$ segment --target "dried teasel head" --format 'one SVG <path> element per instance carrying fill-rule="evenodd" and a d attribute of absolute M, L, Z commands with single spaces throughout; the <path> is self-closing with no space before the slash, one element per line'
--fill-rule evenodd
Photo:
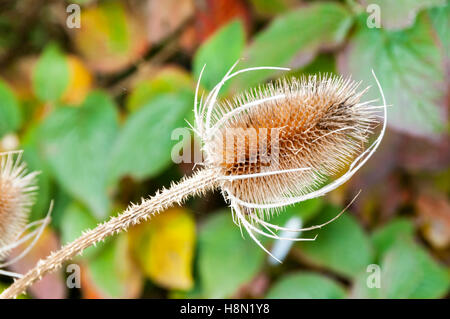
<path fill-rule="evenodd" d="M 33 238 L 36 239 L 22 253 L 5 263 L 0 264 L 0 274 L 12 274 L 1 269 L 10 265 L 25 255 L 29 250 L 42 232 L 44 227 L 48 224 L 49 218 L 44 219 L 27 225 L 29 214 L 34 201 L 37 188 L 36 181 L 37 172 L 27 173 L 26 164 L 21 161 L 22 151 L 14 152 L 0 153 L 0 261 L 6 258 L 9 252 L 13 249 Z M 27 233 L 27 231 L 36 226 L 40 226 L 39 228 Z"/>
<path fill-rule="evenodd" d="M 2 153 L 0 163 L 0 247 L 7 247 L 16 241 L 18 237 L 24 230 L 26 226 L 30 209 L 34 202 L 36 187 L 36 172 L 27 174 L 26 165 L 20 161 L 20 152 L 17 159 L 14 158 L 16 154 L 12 153 Z M 4 250 L 0 252 L 0 258 L 4 257 L 8 251 Z"/>
<path fill-rule="evenodd" d="M 267 220 L 285 206 L 323 195 L 346 182 L 372 155 L 382 140 L 386 126 L 386 105 L 381 87 L 375 77 L 383 99 L 383 105 L 374 105 L 375 100 L 363 101 L 364 94 L 368 89 L 359 89 L 360 84 L 348 78 L 330 75 L 317 75 L 295 79 L 283 79 L 240 95 L 230 101 L 218 102 L 217 96 L 224 83 L 240 73 L 262 69 L 286 69 L 269 67 L 250 68 L 231 73 L 234 65 L 220 83 L 210 92 L 205 101 L 195 102 L 195 132 L 202 139 L 206 168 L 215 170 L 221 181 L 221 188 L 225 198 L 230 202 L 235 223 L 244 227 L 252 238 L 265 250 L 254 236 L 253 232 L 272 238 L 282 239 L 273 232 L 278 230 L 297 231 L 315 229 L 324 225 L 300 229 L 289 229 L 270 224 Z M 383 128 L 377 139 L 368 146 L 369 140 L 381 120 L 380 111 L 384 114 Z M 256 226 L 262 226 L 267 232 Z M 305 238 L 299 240 L 315 240 Z"/>

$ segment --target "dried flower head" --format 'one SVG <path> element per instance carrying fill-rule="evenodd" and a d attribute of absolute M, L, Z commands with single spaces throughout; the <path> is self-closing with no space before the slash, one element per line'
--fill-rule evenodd
<path fill-rule="evenodd" d="M 8 152 L 6 153 L 0 153 L 0 261 L 4 259 L 11 250 L 33 238 L 37 239 L 48 222 L 48 218 L 27 225 L 28 218 L 30 211 L 35 199 L 35 193 L 37 189 L 36 180 L 37 172 L 27 173 L 26 164 L 21 161 L 22 152 Z M 34 243 L 34 242 L 18 256 L 6 263 L 0 264 L 0 273 L 5 274 L 12 274 L 1 270 L 1 269 L 13 263 L 25 255 Z M 42 226 L 26 234 L 29 229 L 39 225 Z"/>
<path fill-rule="evenodd" d="M 254 236 L 253 232 L 269 237 L 280 239 L 273 231 L 281 229 L 295 231 L 314 229 L 324 225 L 301 229 L 288 229 L 267 223 L 268 219 L 282 207 L 326 194 L 348 180 L 370 157 L 381 142 L 386 124 L 384 119 L 382 132 L 373 144 L 366 148 L 375 127 L 380 124 L 380 110 L 384 110 L 386 120 L 386 105 L 373 105 L 375 100 L 362 102 L 362 97 L 368 89 L 358 90 L 360 83 L 338 76 L 322 75 L 280 80 L 242 94 L 230 101 L 217 102 L 218 92 L 225 82 L 240 73 L 266 68 L 244 69 L 231 74 L 233 67 L 206 98 L 205 103 L 195 104 L 196 126 L 195 131 L 202 138 L 206 168 L 215 170 L 221 178 L 221 188 L 232 209 L 235 223 L 244 227 L 252 238 L 260 244 Z M 268 232 L 262 231 L 257 225 L 263 226 Z M 337 179 L 327 184 L 331 177 Z M 305 238 L 294 240 L 315 240 Z"/>

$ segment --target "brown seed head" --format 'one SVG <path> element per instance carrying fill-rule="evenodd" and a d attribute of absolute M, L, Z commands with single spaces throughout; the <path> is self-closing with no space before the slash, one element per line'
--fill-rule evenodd
<path fill-rule="evenodd" d="M 360 102 L 367 89 L 358 91 L 359 84 L 349 79 L 329 75 L 279 81 L 243 94 L 228 102 L 217 103 L 218 92 L 228 80 L 242 73 L 266 69 L 287 70 L 279 67 L 255 67 L 232 72 L 237 61 L 207 96 L 203 104 L 203 97 L 198 104 L 198 90 L 204 68 L 200 74 L 195 96 L 195 132 L 201 138 L 205 155 L 205 168 L 216 173 L 224 197 L 230 204 L 234 222 L 245 229 L 250 237 L 265 251 L 276 260 L 281 261 L 268 251 L 257 238 L 255 233 L 270 238 L 297 241 L 310 241 L 316 238 L 295 238 L 280 236 L 277 231 L 300 232 L 321 228 L 339 217 L 345 209 L 339 215 L 323 224 L 304 228 L 288 228 L 272 224 L 266 221 L 279 209 L 288 205 L 324 195 L 348 181 L 366 162 L 374 153 L 382 141 L 386 128 L 387 121 L 386 102 L 380 83 L 372 71 L 384 104 L 377 106 L 371 105 L 372 101 Z M 376 113 L 383 109 L 383 126 L 377 138 L 366 148 L 369 137 L 381 117 Z"/>
<path fill-rule="evenodd" d="M 31 173 L 27 173 L 25 164 L 21 162 L 21 153 L 11 153 L 0 153 L 0 260 L 7 256 L 8 250 L 1 249 L 14 243 L 25 229 L 30 209 L 34 201 L 36 187 L 35 182 L 36 172 Z"/>
<path fill-rule="evenodd" d="M 222 186 L 227 192 L 244 201 L 252 203 L 268 203 L 286 197 L 306 194 L 316 189 L 330 177 L 337 175 L 363 151 L 374 126 L 378 124 L 377 107 L 359 101 L 366 90 L 358 91 L 358 83 L 341 77 L 324 75 L 298 79 L 282 80 L 275 83 L 243 94 L 230 101 L 217 105 L 211 117 L 211 126 L 216 128 L 204 145 L 208 165 L 216 169 L 224 176 L 260 175 L 259 177 L 225 180 Z M 265 101 L 247 108 L 243 106 L 256 101 Z M 277 171 L 284 171 L 284 173 L 270 174 Z"/>

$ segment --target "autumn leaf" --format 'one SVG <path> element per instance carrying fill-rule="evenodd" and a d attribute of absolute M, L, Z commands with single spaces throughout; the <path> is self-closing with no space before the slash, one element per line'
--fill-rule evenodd
<path fill-rule="evenodd" d="M 140 226 L 133 230 L 133 240 L 134 250 L 144 274 L 150 279 L 159 285 L 168 289 L 187 290 L 193 286 L 193 257 L 196 237 L 195 224 L 192 214 L 185 209 L 177 208 L 172 208 L 152 218 L 150 223 Z"/>

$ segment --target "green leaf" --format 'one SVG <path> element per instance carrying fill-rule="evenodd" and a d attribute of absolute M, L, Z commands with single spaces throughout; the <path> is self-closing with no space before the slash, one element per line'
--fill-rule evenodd
<path fill-rule="evenodd" d="M 448 294 L 450 287 L 450 275 L 448 271 L 448 267 L 441 266 L 431 257 L 427 251 L 419 246 L 417 246 L 416 257 L 419 262 L 423 274 L 419 283 L 408 298 L 418 298 L 416 299 L 427 298 L 434 299 L 443 297 Z"/>
<path fill-rule="evenodd" d="M 199 48 L 194 57 L 193 62 L 193 71 L 197 79 L 203 67 L 206 64 L 205 72 L 203 74 L 201 83 L 206 89 L 211 90 L 221 80 L 228 70 L 241 56 L 245 43 L 245 35 L 241 21 L 233 21 L 218 31 L 213 35 Z"/>
<path fill-rule="evenodd" d="M 97 226 L 97 221 L 81 204 L 73 203 L 67 207 L 62 218 L 60 227 L 61 229 L 61 240 L 64 245 L 73 241 L 83 234 L 83 232 L 94 228 Z M 86 249 L 83 253 L 83 257 L 91 258 L 99 249 L 97 248 L 100 246 L 95 247 L 93 246 Z M 101 248 L 104 245 L 100 245 Z"/>
<path fill-rule="evenodd" d="M 69 205 L 73 202 L 73 198 L 63 189 L 54 183 L 52 183 L 52 187 L 50 190 L 51 198 L 54 204 L 51 214 L 51 224 L 52 228 L 60 230 L 61 225 L 64 217 L 64 213 Z"/>
<path fill-rule="evenodd" d="M 435 137 L 444 131 L 446 124 L 443 105 L 446 92 L 444 81 L 443 54 L 435 44 L 430 23 L 421 15 L 412 28 L 402 31 L 389 31 L 382 29 L 370 29 L 366 27 L 363 19 L 346 52 L 341 58 L 340 68 L 342 72 L 351 75 L 356 80 L 362 80 L 365 86 L 371 85 L 372 89 L 365 95 L 365 100 L 377 99 L 381 98 L 371 71 L 373 68 L 383 88 L 387 103 L 392 106 L 388 107 L 388 125 L 413 135 Z"/>
<path fill-rule="evenodd" d="M 376 230 L 372 235 L 372 240 L 378 256 L 382 256 L 396 241 L 399 237 L 403 237 L 412 238 L 414 234 L 414 227 L 413 223 L 409 220 L 404 218 L 399 218 L 392 221 L 388 224 L 380 229 Z"/>
<path fill-rule="evenodd" d="M 450 39 L 449 35 L 450 25 L 450 4 L 447 2 L 446 6 L 437 7 L 430 10 L 429 11 L 430 18 L 432 22 L 434 28 L 437 33 L 445 55 L 447 59 L 450 59 Z"/>
<path fill-rule="evenodd" d="M 39 140 L 38 133 L 39 128 L 35 125 L 31 125 L 28 129 L 23 137 L 21 147 L 24 151 L 23 156 L 29 171 L 39 171 L 40 173 L 37 179 L 38 191 L 38 195 L 32 209 L 30 216 L 30 220 L 37 220 L 43 218 L 48 211 L 50 203 L 51 189 L 50 174 L 48 166 L 39 150 L 38 144 Z M 51 216 L 55 216 L 53 212 Z"/>
<path fill-rule="evenodd" d="M 252 43 L 245 53 L 247 58 L 240 67 L 276 66 L 285 67 L 299 67 L 305 65 L 314 58 L 320 48 L 325 47 L 333 47 L 342 43 L 352 23 L 352 16 L 342 5 L 333 3 L 317 3 L 294 10 L 278 17 L 264 30 L 255 36 Z M 236 86 L 240 89 L 253 86 L 273 75 L 275 71 L 254 71 L 243 74 L 236 78 Z"/>
<path fill-rule="evenodd" d="M 155 176 L 164 170 L 172 163 L 171 156 L 171 151 L 176 142 L 170 138 L 174 129 L 185 127 L 186 125 L 185 119 L 191 116 L 193 102 L 193 95 L 191 91 L 188 92 L 182 91 L 176 94 L 165 94 L 153 99 L 148 103 L 137 111 L 130 115 L 121 131 L 120 135 L 114 147 L 110 175 L 110 182 L 113 183 L 119 178 L 126 175 L 130 175 L 136 179 L 140 179 Z"/>
<path fill-rule="evenodd" d="M 223 298 L 232 296 L 238 290 L 240 286 L 250 281 L 262 267 L 264 259 L 264 252 L 248 237 L 242 238 L 239 228 L 233 224 L 230 210 L 225 210 L 213 215 L 203 224 L 199 235 L 198 258 L 198 265 L 203 294 L 205 298 Z"/>
<path fill-rule="evenodd" d="M 379 277 L 368 277 L 371 276 L 379 276 L 381 281 L 381 272 L 378 270 L 381 268 L 377 268 L 377 273 L 373 272 L 373 269 L 367 268 L 371 271 L 363 271 L 356 275 L 353 281 L 351 291 L 349 298 L 354 299 L 377 299 L 381 298 L 380 295 L 380 288 L 374 286 L 369 288 L 369 282 L 372 286 L 373 283 L 371 279 Z"/>
<path fill-rule="evenodd" d="M 312 263 L 316 265 L 336 272 L 343 276 L 351 278 L 362 270 L 366 269 L 367 265 L 371 263 L 372 257 L 372 249 L 370 241 L 362 228 L 350 213 L 346 212 L 335 221 L 319 230 L 316 241 L 299 243 L 300 251 L 303 256 Z M 341 209 L 331 206 L 327 206 L 318 218 L 314 219 L 311 223 L 313 225 L 321 224 L 333 218 L 339 213 Z"/>
<path fill-rule="evenodd" d="M 180 91 L 192 91 L 192 79 L 190 74 L 183 70 L 175 68 L 167 68 L 158 73 L 155 77 L 141 82 L 136 86 L 128 97 L 126 103 L 127 109 L 133 112 L 137 110 L 162 94 L 169 93 L 176 93 Z"/>
<path fill-rule="evenodd" d="M 33 88 L 37 97 L 43 101 L 50 102 L 55 102 L 60 98 L 66 89 L 69 83 L 69 67 L 65 56 L 55 44 L 50 44 L 45 49 L 38 61 L 34 70 L 33 77 Z"/>
<path fill-rule="evenodd" d="M 382 274 L 381 280 L 382 284 L 381 296 L 388 298 L 406 298 L 412 293 L 419 282 L 422 275 L 422 271 L 420 265 L 415 249 L 402 240 L 396 242 L 386 254 L 381 264 Z"/>
<path fill-rule="evenodd" d="M 96 257 L 90 260 L 87 267 L 89 281 L 85 281 L 82 286 L 83 291 L 86 298 L 137 298 L 140 294 L 142 287 L 142 278 L 140 273 L 133 263 L 128 246 L 129 244 L 127 237 L 122 235 L 117 238 L 107 243 Z"/>
<path fill-rule="evenodd" d="M 298 272 L 289 275 L 285 275 L 271 287 L 266 297 L 270 299 L 340 299 L 345 297 L 345 291 L 341 285 L 325 276 L 310 272 Z"/>
<path fill-rule="evenodd" d="M 59 108 L 49 115 L 42 125 L 41 130 L 42 138 L 41 142 L 45 157 L 57 181 L 67 192 L 87 205 L 99 221 L 107 216 L 109 203 L 106 191 L 106 178 L 111 146 L 115 139 L 118 127 L 116 110 L 114 104 L 108 96 L 100 92 L 92 92 L 81 107 L 67 107 Z"/>
<path fill-rule="evenodd" d="M 287 77 L 293 76 L 296 77 L 300 77 L 306 75 L 313 75 L 319 73 L 324 73 L 337 74 L 336 67 L 336 63 L 334 55 L 327 53 L 323 53 L 318 55 L 313 61 L 304 67 L 293 71 L 288 73 Z"/>
<path fill-rule="evenodd" d="M 202 297 L 202 288 L 198 279 L 195 283 L 193 288 L 188 291 L 176 290 L 171 290 L 168 295 L 169 300 L 170 299 L 201 299 Z"/>
<path fill-rule="evenodd" d="M 124 7 L 122 6 L 120 2 L 113 1 L 109 1 L 102 4 L 103 13 L 107 24 L 110 37 L 110 42 L 108 43 L 112 51 L 121 52 L 127 52 L 129 45 L 129 34 L 126 15 Z"/>
<path fill-rule="evenodd" d="M 398 0 L 394 1 L 390 0 L 373 0 L 367 1 L 370 4 L 379 6 L 379 10 L 382 27 L 390 29 L 401 29 L 412 26 L 414 23 L 418 12 L 422 9 L 444 4 L 446 0 Z"/>
<path fill-rule="evenodd" d="M 357 298 L 389 298 L 393 299 L 402 298 L 440 298 L 447 294 L 450 287 L 450 280 L 449 275 L 445 268 L 434 261 L 432 257 L 421 247 L 413 242 L 412 238 L 402 237 L 397 237 L 395 241 L 387 251 L 382 259 L 381 266 L 380 288 L 368 288 L 366 282 L 368 273 L 359 275 L 354 284 L 353 292 L 353 296 Z"/>
<path fill-rule="evenodd" d="M 307 200 L 296 204 L 285 207 L 283 211 L 282 211 L 277 215 L 273 216 L 269 221 L 270 223 L 275 225 L 284 226 L 288 221 L 288 220 L 294 216 L 301 217 L 302 223 L 306 223 L 319 213 L 322 208 L 324 203 L 321 198 L 315 198 L 313 199 Z"/>
<path fill-rule="evenodd" d="M 18 102 L 13 92 L 9 87 L 4 81 L 0 79 L 0 138 L 4 135 L 8 133 L 12 132 L 18 129 L 20 125 L 21 119 L 21 115 Z"/>
<path fill-rule="evenodd" d="M 251 2 L 257 13 L 264 15 L 270 15 L 272 16 L 288 10 L 289 8 L 289 4 L 293 5 L 292 4 L 289 0 L 251 0 Z"/>

